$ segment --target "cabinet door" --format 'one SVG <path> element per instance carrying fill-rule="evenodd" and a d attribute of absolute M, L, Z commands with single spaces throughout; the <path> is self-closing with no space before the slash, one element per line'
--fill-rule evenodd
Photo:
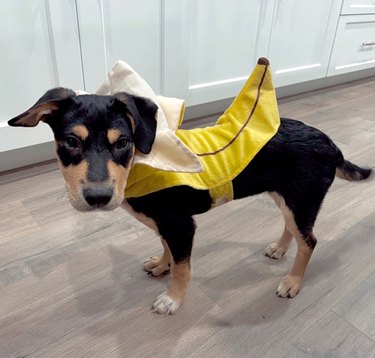
<path fill-rule="evenodd" d="M 329 75 L 336 75 L 353 71 L 367 69 L 375 66 L 375 15 L 353 15 L 349 16 L 341 16 L 333 49 L 330 64 Z"/>
<path fill-rule="evenodd" d="M 0 21 L 0 41 L 1 45 L 0 68 L 0 152 L 53 140 L 52 134 L 47 125 L 43 124 L 34 129 L 22 128 L 11 128 L 7 126 L 7 120 L 21 113 L 34 104 L 39 97 L 50 88 L 63 85 L 74 88 L 83 88 L 77 24 L 74 0 L 70 0 L 58 3 L 41 0 L 3 0 L 1 4 Z"/>
<path fill-rule="evenodd" d="M 269 51 L 269 56 L 273 71 L 276 86 L 282 86 L 309 80 L 325 77 L 328 67 L 330 52 L 333 44 L 335 33 L 340 11 L 341 0 L 317 0 L 313 1 L 309 0 L 275 0 L 276 4 L 271 36 Z"/>
<path fill-rule="evenodd" d="M 230 97 L 236 95 L 254 67 L 258 56 L 267 55 L 268 36 L 272 19 L 273 1 L 255 0 L 165 0 L 164 15 L 165 22 L 164 29 L 164 53 L 163 70 L 165 95 L 186 98 L 188 106 Z"/>
<path fill-rule="evenodd" d="M 118 59 L 122 59 L 131 65 L 151 86 L 156 93 L 161 93 L 161 11 L 163 4 L 163 0 L 140 0 L 136 1 L 128 0 L 77 0 L 78 17 L 80 27 L 81 43 L 85 83 L 85 89 L 90 92 L 94 92 L 103 81 L 108 71 Z"/>

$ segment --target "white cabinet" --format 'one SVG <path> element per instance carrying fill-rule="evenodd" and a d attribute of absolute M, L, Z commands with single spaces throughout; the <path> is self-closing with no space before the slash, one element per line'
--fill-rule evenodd
<path fill-rule="evenodd" d="M 165 94 L 185 98 L 188 105 L 198 104 L 230 97 L 237 93 L 252 70 L 258 56 L 266 55 L 267 47 L 266 39 L 269 32 L 273 16 L 266 16 L 273 11 L 273 1 L 249 0 L 235 0 L 231 1 L 223 0 L 165 0 L 164 53 L 164 60 L 163 73 Z"/>
<path fill-rule="evenodd" d="M 257 57 L 265 56 L 270 59 L 276 86 L 282 86 L 325 77 L 328 68 L 329 60 L 341 7 L 342 0 L 236 0 L 232 1 L 220 0 L 165 0 L 165 21 L 164 68 L 165 94 L 187 98 L 187 104 L 193 105 L 235 96 L 238 92 L 256 62 Z"/>
<path fill-rule="evenodd" d="M 375 13 L 375 0 L 343 0 L 343 4 L 341 13 L 344 14 L 368 14 Z"/>
<path fill-rule="evenodd" d="M 161 76 L 162 22 L 161 24 L 163 0 L 77 0 L 78 18 L 80 30 L 83 65 L 86 91 L 94 92 L 103 81 L 107 72 L 118 59 L 123 59 L 136 69 L 150 84 L 155 91 L 160 93 L 162 89 Z"/>
<path fill-rule="evenodd" d="M 328 67 L 330 54 L 334 40 L 337 23 L 339 19 L 340 9 L 342 0 L 275 0 L 274 18 L 270 37 L 268 58 L 269 57 L 274 75 L 275 86 L 282 86 L 291 84 L 325 77 Z"/>
<path fill-rule="evenodd" d="M 336 75 L 375 67 L 375 0 L 344 0 L 338 25 L 334 44 L 332 52 L 328 76 Z"/>
<path fill-rule="evenodd" d="M 375 15 L 352 15 L 350 16 L 341 16 L 333 49 L 329 71 L 328 75 L 335 75 L 369 68 L 375 66 Z"/>
<path fill-rule="evenodd" d="M 0 68 L 0 104 L 0 152 L 31 145 L 52 140 L 52 135 L 46 125 L 40 126 L 32 131 L 7 127 L 6 121 L 30 107 L 44 92 L 53 87 L 61 85 L 69 85 L 73 87 L 83 87 L 79 47 L 78 32 L 74 0 L 59 2 L 39 0 L 18 1 L 10 0 L 3 0 L 1 4 L 0 21 L 0 41 L 1 45 Z"/>

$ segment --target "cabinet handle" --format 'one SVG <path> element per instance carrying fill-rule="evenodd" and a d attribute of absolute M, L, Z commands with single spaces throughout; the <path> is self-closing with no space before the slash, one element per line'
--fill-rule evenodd
<path fill-rule="evenodd" d="M 375 45 L 375 41 L 371 42 L 363 42 L 362 45 L 363 47 L 367 46 L 371 46 Z"/>

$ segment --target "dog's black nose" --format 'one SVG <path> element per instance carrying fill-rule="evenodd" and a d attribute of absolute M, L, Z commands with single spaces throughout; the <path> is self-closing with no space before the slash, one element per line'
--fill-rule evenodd
<path fill-rule="evenodd" d="M 89 205 L 95 207 L 99 207 L 97 208 L 103 207 L 109 203 L 113 195 L 113 189 L 111 188 L 102 188 L 98 189 L 88 188 L 83 190 L 83 194 L 85 199 Z"/>

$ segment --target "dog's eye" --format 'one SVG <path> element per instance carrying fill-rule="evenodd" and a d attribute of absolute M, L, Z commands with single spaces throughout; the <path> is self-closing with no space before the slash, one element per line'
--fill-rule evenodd
<path fill-rule="evenodd" d="M 125 137 L 121 137 L 117 140 L 116 145 L 116 149 L 123 149 L 128 145 L 128 141 Z"/>
<path fill-rule="evenodd" d="M 65 139 L 65 144 L 69 147 L 75 149 L 79 148 L 80 146 L 80 142 L 77 138 L 73 136 L 70 136 Z"/>

